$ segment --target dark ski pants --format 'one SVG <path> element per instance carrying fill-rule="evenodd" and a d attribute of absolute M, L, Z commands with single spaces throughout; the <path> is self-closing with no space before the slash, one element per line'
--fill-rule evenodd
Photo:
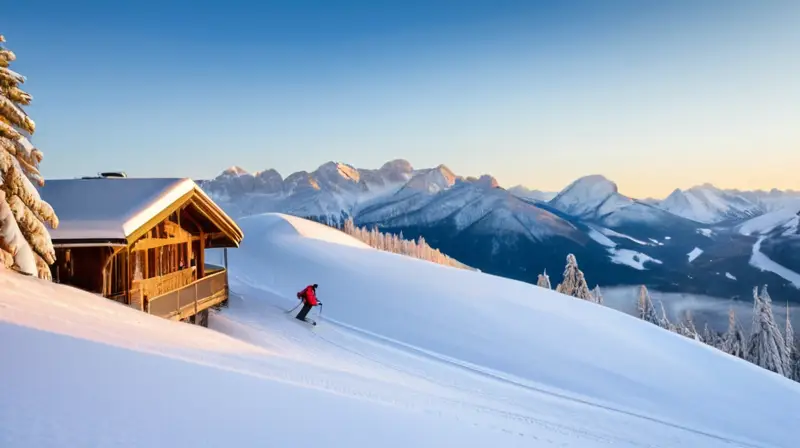
<path fill-rule="evenodd" d="M 308 313 L 311 309 L 312 307 L 308 302 L 304 302 L 303 308 L 301 310 L 296 317 L 297 319 L 301 320 L 305 320 L 306 317 Z"/>

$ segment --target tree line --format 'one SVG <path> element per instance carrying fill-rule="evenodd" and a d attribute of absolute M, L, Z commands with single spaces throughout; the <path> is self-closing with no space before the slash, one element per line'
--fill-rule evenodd
<path fill-rule="evenodd" d="M 724 333 L 713 331 L 706 324 L 701 332 L 696 328 L 690 312 L 686 311 L 682 317 L 675 322 L 670 321 L 662 303 L 655 307 L 646 286 L 641 284 L 637 301 L 637 317 L 661 328 L 704 343 L 731 355 L 748 361 L 760 367 L 777 373 L 800 383 L 800 338 L 796 338 L 790 320 L 788 304 L 786 318 L 782 331 L 773 314 L 772 301 L 766 284 L 760 289 L 756 286 L 753 291 L 754 311 L 751 327 L 747 333 L 737 321 L 734 310 L 730 308 L 728 328 Z M 554 289 L 560 293 L 603 305 L 602 295 L 598 286 L 591 291 L 583 273 L 579 268 L 574 254 L 569 254 L 563 276 L 563 281 Z M 548 289 L 552 289 L 549 277 L 546 272 L 539 275 L 537 285 Z"/>
<path fill-rule="evenodd" d="M 378 250 L 399 254 L 447 266 L 469 270 L 477 270 L 454 259 L 443 253 L 438 249 L 431 247 L 421 234 L 416 240 L 405 239 L 402 231 L 398 234 L 379 231 L 377 227 L 356 226 L 352 217 L 341 220 L 332 219 L 327 217 L 308 217 L 307 219 L 335 228 L 357 239 Z"/>

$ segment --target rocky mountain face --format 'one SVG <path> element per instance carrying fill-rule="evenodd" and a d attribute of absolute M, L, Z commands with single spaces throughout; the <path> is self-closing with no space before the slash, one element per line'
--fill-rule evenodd
<path fill-rule="evenodd" d="M 266 212 L 278 212 L 337 221 L 352 215 L 357 225 L 378 226 L 382 231 L 402 232 L 406 238 L 424 237 L 430 244 L 462 262 L 489 273 L 535 283 L 537 275 L 545 270 L 557 281 L 568 253 L 575 254 L 590 283 L 604 286 L 644 284 L 663 291 L 694 293 L 747 300 L 754 285 L 769 284 L 773 297 L 800 302 L 800 284 L 795 285 L 790 274 L 759 262 L 764 257 L 793 272 L 800 272 L 800 238 L 797 222 L 800 208 L 800 193 L 790 191 L 748 192 L 718 189 L 708 184 L 674 192 L 666 199 L 637 200 L 621 193 L 614 182 L 598 174 L 579 178 L 557 193 L 547 193 L 518 186 L 504 190 L 492 176 L 466 177 L 457 175 L 445 165 L 418 169 L 400 158 L 373 170 L 330 161 L 311 172 L 296 172 L 284 178 L 274 170 L 249 173 L 238 167 L 229 168 L 212 180 L 202 182 L 200 186 L 234 217 Z"/>

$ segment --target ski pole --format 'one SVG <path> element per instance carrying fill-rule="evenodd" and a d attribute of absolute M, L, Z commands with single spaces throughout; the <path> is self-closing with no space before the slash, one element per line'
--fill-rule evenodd
<path fill-rule="evenodd" d="M 302 301 L 299 303 L 293 308 L 285 312 L 287 313 L 287 314 L 292 312 L 300 306 L 303 302 Z"/>

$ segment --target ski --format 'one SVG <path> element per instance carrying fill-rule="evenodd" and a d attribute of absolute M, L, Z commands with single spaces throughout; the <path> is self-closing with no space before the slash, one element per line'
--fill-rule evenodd
<path fill-rule="evenodd" d="M 317 322 L 314 320 L 310 318 L 307 317 L 303 320 L 299 319 L 298 320 L 296 316 L 292 316 L 291 318 L 300 322 L 302 322 L 315 326 L 317 325 Z"/>
<path fill-rule="evenodd" d="M 310 324 L 313 326 L 316 326 L 317 324 L 317 322 L 312 319 L 308 318 L 307 318 L 303 321 Z M 301 319 L 296 319 L 299 320 Z"/>

